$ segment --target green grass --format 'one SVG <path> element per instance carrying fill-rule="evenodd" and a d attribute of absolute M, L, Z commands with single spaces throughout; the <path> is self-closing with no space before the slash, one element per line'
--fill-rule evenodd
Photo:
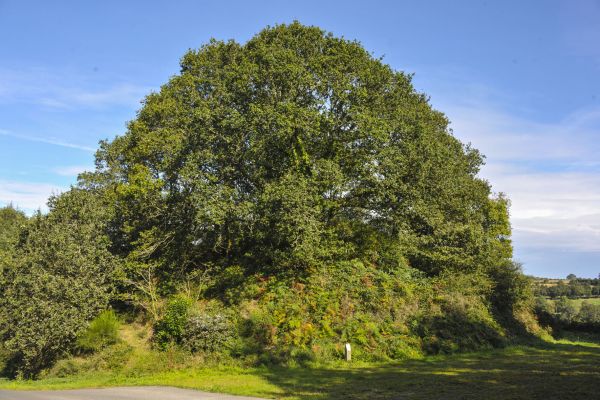
<path fill-rule="evenodd" d="M 295 399 L 504 399 L 591 399 L 598 395 L 598 383 L 600 379 L 600 343 L 563 341 L 551 343 L 539 343 L 529 346 L 518 346 L 486 352 L 435 357 L 398 363 L 367 364 L 363 363 L 288 368 L 278 367 L 249 368 L 230 366 L 214 368 L 199 367 L 136 375 L 133 371 L 117 373 L 91 373 L 64 378 L 49 378 L 36 381 L 0 381 L 0 389 L 56 389 L 126 385 L 167 385 L 211 391 L 270 398 Z"/>
<path fill-rule="evenodd" d="M 600 297 L 593 297 L 595 298 L 577 299 L 570 299 L 568 300 L 574 307 L 577 311 L 578 312 L 581 306 L 581 303 L 585 301 L 591 304 L 598 305 L 600 305 Z M 555 302 L 558 300 L 554 300 L 550 299 L 549 301 Z"/>

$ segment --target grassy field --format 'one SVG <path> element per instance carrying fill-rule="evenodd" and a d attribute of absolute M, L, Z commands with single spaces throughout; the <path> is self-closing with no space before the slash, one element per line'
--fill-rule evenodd
<path fill-rule="evenodd" d="M 598 398 L 598 385 L 600 381 L 600 344 L 588 342 L 575 342 L 564 340 L 553 343 L 541 343 L 530 346 L 521 346 L 479 353 L 427 358 L 423 360 L 381 364 L 339 364 L 335 365 L 288 368 L 244 368 L 240 367 L 196 368 L 136 375 L 131 373 L 96 373 L 65 378 L 52 378 L 35 381 L 0 381 L 0 389 L 48 389 L 94 387 L 125 385 L 165 385 L 270 398 L 293 399 L 417 399 L 587 399 Z"/>
<path fill-rule="evenodd" d="M 568 300 L 574 307 L 578 312 L 580 308 L 583 301 L 587 302 L 591 304 L 600 305 L 600 297 L 593 297 L 595 298 L 579 299 L 570 299 Z M 555 302 L 558 300 L 550 300 L 549 301 Z"/>

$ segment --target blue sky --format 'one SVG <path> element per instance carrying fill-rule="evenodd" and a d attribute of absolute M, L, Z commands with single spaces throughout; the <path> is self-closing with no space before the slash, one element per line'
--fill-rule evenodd
<path fill-rule="evenodd" d="M 549 1 L 312 1 L 292 2 L 276 1 L 162 1 L 20 1 L 0 0 L 0 205 L 12 202 L 28 212 L 43 206 L 49 194 L 67 189 L 80 171 L 93 168 L 93 152 L 99 140 L 124 133 L 126 121 L 133 119 L 144 95 L 156 89 L 178 70 L 178 60 L 188 48 L 197 48 L 212 37 L 244 42 L 265 26 L 297 20 L 362 42 L 365 47 L 397 69 L 415 73 L 415 87 L 431 96 L 431 103 L 450 117 L 455 135 L 484 152 L 488 162 L 480 174 L 491 182 L 495 191 L 506 192 L 512 201 L 511 217 L 514 233 L 515 258 L 523 263 L 525 272 L 539 276 L 563 277 L 570 273 L 594 278 L 600 271 L 600 45 L 600 0 Z"/>

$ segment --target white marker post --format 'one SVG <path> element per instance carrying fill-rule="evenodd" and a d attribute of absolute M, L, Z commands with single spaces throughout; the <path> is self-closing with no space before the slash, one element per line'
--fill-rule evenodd
<path fill-rule="evenodd" d="M 351 361 L 351 347 L 350 343 L 346 343 L 345 346 L 345 357 L 346 361 Z"/>

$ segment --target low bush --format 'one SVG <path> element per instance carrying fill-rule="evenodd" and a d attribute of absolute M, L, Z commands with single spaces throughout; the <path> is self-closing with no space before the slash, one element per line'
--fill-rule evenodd
<path fill-rule="evenodd" d="M 213 315 L 194 315 L 189 318 L 187 322 L 185 332 L 183 333 L 182 344 L 184 348 L 192 352 L 216 352 L 224 350 L 231 341 L 233 337 L 234 328 L 229 320 L 224 315 L 218 314 Z"/>
<path fill-rule="evenodd" d="M 119 320 L 113 310 L 106 310 L 100 314 L 93 320 L 91 322 L 84 332 L 77 338 L 77 345 L 78 349 L 83 352 L 96 352 L 109 345 L 114 344 L 118 341 Z"/>
<path fill-rule="evenodd" d="M 591 331 L 595 330 L 596 332 L 600 331 L 600 304 L 593 304 L 586 301 L 582 301 L 579 311 L 576 317 L 577 324 L 584 328 L 586 328 Z"/>
<path fill-rule="evenodd" d="M 508 260 L 492 268 L 487 272 L 492 285 L 488 295 L 491 305 L 491 309 L 497 319 L 510 328 L 515 329 L 523 328 L 514 325 L 523 325 L 515 317 L 526 309 L 527 313 L 531 314 L 535 302 L 530 279 L 523 274 L 521 264 Z"/>
<path fill-rule="evenodd" d="M 127 343 L 121 341 L 105 347 L 93 354 L 89 354 L 84 357 L 72 357 L 60 360 L 51 368 L 45 370 L 41 373 L 41 377 L 45 378 L 58 377 L 65 377 L 83 374 L 94 373 L 104 371 L 110 371 L 115 372 L 122 371 L 127 365 L 133 355 L 133 347 Z"/>
<path fill-rule="evenodd" d="M 420 321 L 418 331 L 423 341 L 423 348 L 427 354 L 449 354 L 462 351 L 475 351 L 481 349 L 502 346 L 505 339 L 503 330 L 480 301 L 472 298 L 465 298 L 460 296 L 448 299 L 444 299 L 439 308 L 438 312 L 433 312 Z"/>
<path fill-rule="evenodd" d="M 10 358 L 10 354 L 4 347 L 1 341 L 0 344 L 0 376 L 4 376 L 6 373 L 7 362 L 8 362 Z"/>
<path fill-rule="evenodd" d="M 165 350 L 171 344 L 181 344 L 187 327 L 192 303 L 189 298 L 182 296 L 175 296 L 167 303 L 165 311 L 162 317 L 156 323 L 154 327 L 154 341 L 159 349 Z"/>

